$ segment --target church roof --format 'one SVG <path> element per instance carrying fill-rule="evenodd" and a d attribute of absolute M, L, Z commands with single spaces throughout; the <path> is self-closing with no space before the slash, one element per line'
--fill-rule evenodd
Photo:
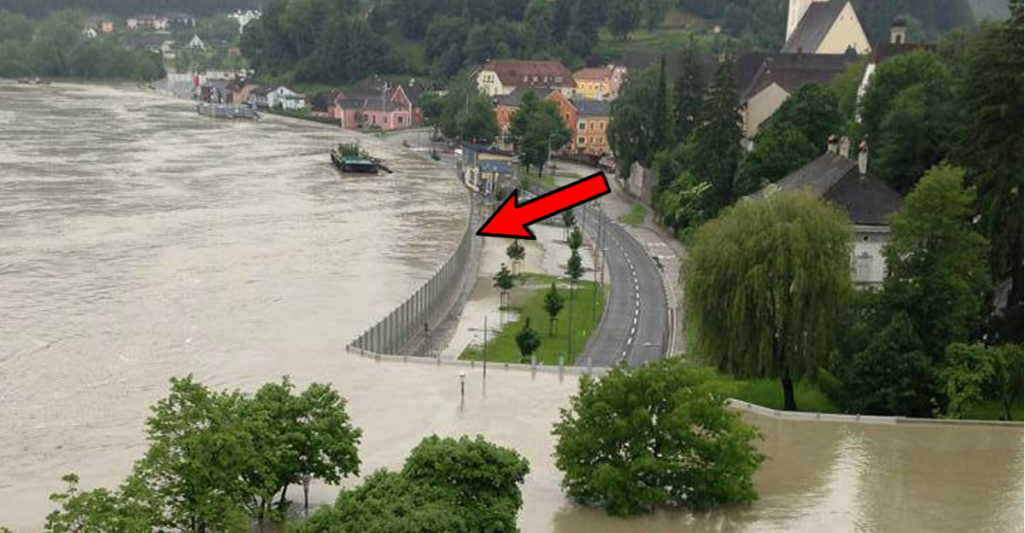
<path fill-rule="evenodd" d="M 779 190 L 799 190 L 806 189 L 844 209 L 853 223 L 857 225 L 880 226 L 888 225 L 887 217 L 900 207 L 901 197 L 898 192 L 885 182 L 870 175 L 861 175 L 856 161 L 847 158 L 831 152 L 828 152 L 754 195 L 758 197 L 765 197 Z"/>
<path fill-rule="evenodd" d="M 789 53 L 796 53 L 802 51 L 806 53 L 814 53 L 818 48 L 834 24 L 841 11 L 848 4 L 849 0 L 830 0 L 826 2 L 812 2 L 798 24 L 785 43 L 782 52 Z"/>

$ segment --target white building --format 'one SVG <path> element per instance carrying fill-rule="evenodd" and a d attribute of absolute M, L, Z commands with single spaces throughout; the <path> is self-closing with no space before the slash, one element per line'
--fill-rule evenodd
<path fill-rule="evenodd" d="M 570 99 L 575 93 L 576 83 L 571 72 L 568 68 L 559 61 L 546 60 L 514 60 L 489 60 L 481 67 L 476 76 L 478 87 L 481 92 L 489 96 L 502 96 L 511 94 L 518 87 L 527 87 L 553 89 L 557 89 Z"/>
<path fill-rule="evenodd" d="M 887 217 L 899 209 L 902 198 L 888 183 L 867 174 L 867 146 L 863 143 L 859 150 L 857 161 L 851 160 L 843 153 L 848 144 L 845 139 L 839 143 L 831 142 L 826 153 L 775 183 L 771 184 L 752 196 L 763 197 L 781 190 L 809 190 L 844 210 L 852 221 L 853 233 L 851 268 L 852 278 L 856 286 L 860 288 L 881 286 L 886 274 L 886 266 L 882 251 L 890 235 Z"/>
<path fill-rule="evenodd" d="M 296 92 L 284 86 L 280 86 L 266 93 L 266 105 L 270 108 L 279 108 L 283 110 L 295 111 L 305 108 L 305 96 Z"/>
<path fill-rule="evenodd" d="M 827 54 L 844 54 L 849 48 L 860 54 L 866 54 L 871 50 L 871 46 L 850 0 L 789 0 L 785 44 L 781 52 L 790 53 Z"/>
<path fill-rule="evenodd" d="M 186 44 L 186 48 L 192 49 L 205 50 L 206 46 L 202 39 L 197 35 L 199 34 L 194 34 L 193 38 Z"/>

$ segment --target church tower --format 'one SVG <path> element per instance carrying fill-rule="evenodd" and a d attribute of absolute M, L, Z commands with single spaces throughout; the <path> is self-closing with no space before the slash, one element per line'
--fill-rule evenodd
<path fill-rule="evenodd" d="M 789 0 L 789 6 L 787 19 L 786 32 L 784 42 L 790 39 L 791 35 L 798 25 L 812 3 L 817 2 L 825 2 L 829 0 Z"/>

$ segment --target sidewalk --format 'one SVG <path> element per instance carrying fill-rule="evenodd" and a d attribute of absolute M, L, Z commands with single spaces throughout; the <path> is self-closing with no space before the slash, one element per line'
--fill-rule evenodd
<path fill-rule="evenodd" d="M 504 262 L 511 270 L 512 265 L 504 250 L 513 240 L 487 237 L 484 242 L 476 285 L 473 289 L 446 348 L 440 354 L 442 359 L 455 360 L 468 347 L 483 342 L 485 316 L 487 320 L 489 338 L 493 338 L 503 323 L 516 319 L 513 313 L 500 310 L 500 291 L 493 286 L 493 278 Z M 533 273 L 564 277 L 565 266 L 570 255 L 570 251 L 564 239 L 563 227 L 539 223 L 530 227 L 537 237 L 536 241 L 520 240 L 525 249 L 525 258 L 519 270 L 523 273 Z M 583 279 L 589 280 L 593 277 L 592 243 L 586 239 L 580 253 L 585 271 Z M 526 290 L 517 286 L 513 291 Z"/>

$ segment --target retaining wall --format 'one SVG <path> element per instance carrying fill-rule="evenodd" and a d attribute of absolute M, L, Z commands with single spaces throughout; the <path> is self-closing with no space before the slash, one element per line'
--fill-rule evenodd
<path fill-rule="evenodd" d="M 441 340 L 436 331 L 453 309 L 468 293 L 466 286 L 471 287 L 476 280 L 482 238 L 475 235 L 479 216 L 475 196 L 467 192 L 470 211 L 464 231 L 456 250 L 431 278 L 406 300 L 347 345 L 347 350 L 365 354 L 415 354 L 428 355 L 433 345 L 440 348 Z M 432 331 L 436 338 L 432 339 Z"/>

